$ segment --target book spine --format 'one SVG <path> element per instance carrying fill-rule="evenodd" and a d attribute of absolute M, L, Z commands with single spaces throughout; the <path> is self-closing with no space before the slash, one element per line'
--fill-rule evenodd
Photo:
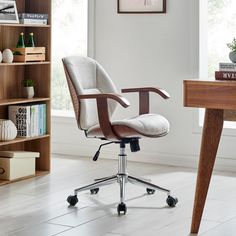
<path fill-rule="evenodd" d="M 47 25 L 47 20 L 45 19 L 46 20 L 41 19 L 43 20 L 39 19 L 21 19 L 19 20 L 21 24 L 42 24 Z"/>
<path fill-rule="evenodd" d="M 219 63 L 219 71 L 223 71 L 226 72 L 224 71 L 229 72 L 236 72 L 236 63 Z"/>
<path fill-rule="evenodd" d="M 43 104 L 40 104 L 39 107 L 39 135 L 43 135 Z"/>
<path fill-rule="evenodd" d="M 9 118 L 15 125 L 17 129 L 17 136 L 20 137 L 30 137 L 30 107 L 28 106 L 9 106 L 8 109 L 8 114 Z"/>
<path fill-rule="evenodd" d="M 22 13 L 18 14 L 19 19 L 48 19 L 48 14 L 31 13 L 30 13 Z"/>
<path fill-rule="evenodd" d="M 39 126 L 38 122 L 38 118 L 39 114 L 38 109 L 38 105 L 32 105 L 31 108 L 31 137 L 38 136 L 39 134 L 38 129 L 39 131 L 38 124 Z"/>
<path fill-rule="evenodd" d="M 47 126 L 46 111 L 46 104 L 43 104 L 43 134 L 45 135 L 47 132 Z"/>
<path fill-rule="evenodd" d="M 236 72 L 229 72 L 231 71 L 224 72 L 220 71 L 216 71 L 215 74 L 215 79 L 218 80 L 235 80 L 236 82 Z"/>

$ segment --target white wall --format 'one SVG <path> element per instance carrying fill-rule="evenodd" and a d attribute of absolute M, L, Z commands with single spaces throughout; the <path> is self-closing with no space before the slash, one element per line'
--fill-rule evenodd
<path fill-rule="evenodd" d="M 171 94 L 171 99 L 166 101 L 155 95 L 151 95 L 151 111 L 162 114 L 167 117 L 171 124 L 171 132 L 166 137 L 158 139 L 147 139 L 141 141 L 141 152 L 135 154 L 130 154 L 130 160 L 151 162 L 174 165 L 179 165 L 196 167 L 198 156 L 201 136 L 197 126 L 197 111 L 193 109 L 183 107 L 183 79 L 189 79 L 198 78 L 198 67 L 199 10 L 198 1 L 194 0 L 167 0 L 167 14 L 117 14 L 117 0 L 96 0 L 94 10 L 95 10 L 94 29 L 94 56 L 105 68 L 119 88 L 143 86 L 156 86 L 164 88 Z M 90 156 L 94 154 L 98 145 L 100 142 L 85 139 L 83 135 L 77 130 L 73 120 L 65 120 L 61 125 L 61 119 L 53 118 L 53 152 L 69 154 Z M 235 166 L 233 160 L 234 144 L 235 138 L 228 136 L 223 141 L 224 146 L 220 147 L 218 165 L 219 169 L 230 169 Z M 119 109 L 115 116 L 120 117 L 131 116 L 137 114 L 137 95 L 127 95 L 128 98 L 133 106 L 127 109 Z M 114 155 L 114 147 L 106 147 L 103 152 L 103 156 Z"/>

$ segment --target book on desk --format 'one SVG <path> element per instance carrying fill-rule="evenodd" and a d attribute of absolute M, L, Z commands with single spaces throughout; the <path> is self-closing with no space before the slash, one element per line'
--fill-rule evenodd
<path fill-rule="evenodd" d="M 219 71 L 215 71 L 215 79 L 218 80 L 227 80 L 236 81 L 236 63 L 219 63 Z"/>

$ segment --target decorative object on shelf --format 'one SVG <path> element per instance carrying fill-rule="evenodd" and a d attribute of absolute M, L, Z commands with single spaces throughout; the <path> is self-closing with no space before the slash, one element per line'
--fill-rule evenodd
<path fill-rule="evenodd" d="M 44 47 L 27 47 L 25 48 L 12 48 L 12 49 L 14 56 L 14 62 L 37 62 L 37 61 L 41 62 L 45 61 L 46 57 L 45 58 L 46 48 Z"/>
<path fill-rule="evenodd" d="M 18 42 L 17 43 L 16 48 L 25 48 L 24 35 L 24 34 L 22 31 L 19 36 Z"/>
<path fill-rule="evenodd" d="M 230 54 L 229 52 L 229 57 L 232 62 L 235 63 L 236 63 L 236 38 L 234 38 L 232 42 L 233 43 L 229 43 L 227 44 L 228 48 L 232 49 L 231 50 Z"/>
<path fill-rule="evenodd" d="M 35 47 L 34 38 L 34 34 L 32 33 L 29 34 L 29 39 L 27 45 L 27 47 Z"/>
<path fill-rule="evenodd" d="M 2 52 L 0 50 L 0 64 L 2 61 Z"/>
<path fill-rule="evenodd" d="M 13 122 L 10 120 L 0 119 L 0 141 L 9 141 L 15 139 L 17 135 L 17 129 Z"/>
<path fill-rule="evenodd" d="M 21 24 L 34 24 L 41 25 L 39 24 L 47 25 L 48 18 L 48 14 L 34 13 L 22 13 L 20 14 L 19 15 L 19 20 Z"/>
<path fill-rule="evenodd" d="M 2 54 L 2 61 L 5 63 L 12 63 L 14 58 L 12 51 L 9 49 L 5 49 Z"/>
<path fill-rule="evenodd" d="M 135 0 L 137 1 L 131 0 L 117 0 L 118 8 L 118 13 L 165 13 L 166 11 L 166 0 Z"/>
<path fill-rule="evenodd" d="M 34 91 L 35 81 L 30 79 L 26 79 L 22 81 L 22 84 L 24 88 L 24 96 L 29 99 L 33 98 L 34 96 Z"/>
<path fill-rule="evenodd" d="M 35 174 L 35 158 L 39 158 L 40 154 L 39 152 L 18 151 L 0 151 L 0 179 L 11 180 L 13 180 L 27 176 L 30 176 Z"/>
<path fill-rule="evenodd" d="M 0 0 L 0 23 L 19 23 L 19 22 L 17 11 L 16 2 L 14 1 Z"/>

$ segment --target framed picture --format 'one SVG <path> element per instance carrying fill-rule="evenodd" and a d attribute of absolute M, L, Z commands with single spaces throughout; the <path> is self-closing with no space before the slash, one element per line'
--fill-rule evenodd
<path fill-rule="evenodd" d="M 118 13 L 165 13 L 166 11 L 166 0 L 117 0 L 118 8 Z"/>
<path fill-rule="evenodd" d="M 3 23 L 19 23 L 19 21 L 17 11 L 16 2 L 11 0 L 11 1 L 4 0 L 0 0 L 0 24 Z"/>

